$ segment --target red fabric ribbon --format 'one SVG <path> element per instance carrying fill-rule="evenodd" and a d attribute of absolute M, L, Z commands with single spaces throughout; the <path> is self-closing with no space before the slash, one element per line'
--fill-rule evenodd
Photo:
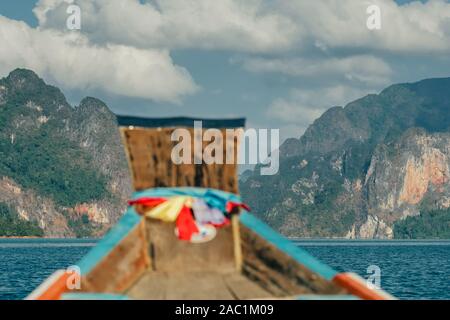
<path fill-rule="evenodd" d="M 199 231 L 196 224 L 190 208 L 184 206 L 180 212 L 176 221 L 176 225 L 178 230 L 178 237 L 180 240 L 184 240 L 189 241 L 194 233 L 198 233 Z"/>
<path fill-rule="evenodd" d="M 230 213 L 231 212 L 236 208 L 242 208 L 246 210 L 247 211 L 251 211 L 251 208 L 247 205 L 244 203 L 238 203 L 230 201 L 226 203 L 226 212 Z"/>
<path fill-rule="evenodd" d="M 153 207 L 163 203 L 167 201 L 167 199 L 163 198 L 152 198 L 145 197 L 134 200 L 127 201 L 130 206 L 133 205 L 141 205 Z"/>

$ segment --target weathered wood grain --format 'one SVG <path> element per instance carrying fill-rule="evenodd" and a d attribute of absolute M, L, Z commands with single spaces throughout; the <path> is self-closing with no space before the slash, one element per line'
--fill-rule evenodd
<path fill-rule="evenodd" d="M 126 238 L 121 241 L 92 271 L 81 279 L 82 292 L 96 292 L 121 293 L 128 288 L 144 274 L 150 265 L 150 258 L 148 254 L 148 248 L 145 230 L 145 222 L 143 221 L 128 234 Z"/>
<path fill-rule="evenodd" d="M 290 296 L 301 294 L 339 294 L 347 292 L 333 283 L 312 272 L 305 267 L 245 226 L 241 225 L 241 233 L 243 257 L 243 274 L 257 283 L 266 290 L 277 297 Z"/>
<path fill-rule="evenodd" d="M 222 272 L 235 271 L 234 247 L 231 226 L 224 227 L 217 230 L 217 236 L 211 241 L 206 243 L 194 244 L 184 241 L 180 241 L 176 236 L 174 231 L 175 225 L 171 223 L 167 223 L 153 219 L 147 218 L 147 230 L 149 245 L 149 251 L 153 262 L 152 265 L 153 270 L 161 272 L 172 272 L 174 273 L 200 271 L 207 272 L 219 270 Z"/>
<path fill-rule="evenodd" d="M 129 163 L 135 190 L 141 190 L 149 188 L 160 187 L 189 186 L 214 188 L 238 194 L 237 157 L 238 147 L 240 140 L 239 134 L 226 138 L 226 129 L 221 129 L 224 139 L 217 141 L 223 145 L 222 153 L 224 164 L 206 164 L 203 160 L 201 164 L 195 164 L 194 143 L 194 128 L 183 128 L 190 132 L 192 138 L 191 145 L 190 164 L 175 164 L 172 160 L 171 156 L 173 147 L 178 144 L 178 141 L 171 141 L 171 136 L 174 130 L 179 128 L 121 128 L 122 137 L 124 142 Z M 209 141 L 202 141 L 202 153 L 210 143 Z M 228 151 L 232 158 L 229 164 L 225 163 Z M 200 154 L 197 158 L 201 158 Z"/>
<path fill-rule="evenodd" d="M 237 272 L 228 273 L 224 273 L 219 270 L 214 272 L 183 272 L 173 273 L 155 272 L 151 271 L 145 274 L 127 293 L 131 298 L 145 300 L 143 299 L 160 300 L 168 299 L 183 300 L 223 300 L 244 299 L 269 298 L 270 294 L 259 286 Z"/>

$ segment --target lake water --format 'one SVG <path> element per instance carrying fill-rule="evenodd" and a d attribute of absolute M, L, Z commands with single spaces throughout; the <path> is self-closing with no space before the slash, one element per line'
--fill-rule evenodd
<path fill-rule="evenodd" d="M 367 268 L 372 265 L 378 266 L 381 271 L 381 284 L 382 288 L 401 299 L 450 299 L 450 241 L 390 241 L 328 240 L 294 240 L 296 244 L 308 251 L 313 255 L 329 265 L 339 271 L 353 271 L 364 277 L 368 276 Z M 63 239 L 0 239 L 0 299 L 22 299 L 54 271 L 75 264 L 95 244 L 95 240 Z"/>
<path fill-rule="evenodd" d="M 381 271 L 381 287 L 388 292 L 401 299 L 450 299 L 450 241 L 406 241 L 394 240 L 386 241 L 368 240 L 364 241 L 356 240 L 329 240 L 309 241 L 295 241 L 299 246 L 308 251 L 314 256 L 340 272 L 344 271 L 357 273 L 366 279 L 369 274 L 367 268 L 372 265 L 378 266 Z"/>

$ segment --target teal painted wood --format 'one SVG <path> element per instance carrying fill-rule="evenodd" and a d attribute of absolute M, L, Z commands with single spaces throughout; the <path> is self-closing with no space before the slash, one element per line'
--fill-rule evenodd
<path fill-rule="evenodd" d="M 294 259 L 312 271 L 320 275 L 324 278 L 331 281 L 338 272 L 327 265 L 319 261 L 304 250 L 299 248 L 290 241 L 275 231 L 262 221 L 247 212 L 243 212 L 240 217 L 241 223 L 255 232 Z"/>
<path fill-rule="evenodd" d="M 93 293 L 67 293 L 62 295 L 61 300 L 130 300 L 128 296 L 115 294 Z"/>
<path fill-rule="evenodd" d="M 81 275 L 86 275 L 129 234 L 129 232 L 135 228 L 138 225 L 142 218 L 132 207 L 129 207 L 126 212 L 119 221 L 104 237 L 98 244 L 87 253 L 77 265 L 80 267 Z"/>
<path fill-rule="evenodd" d="M 309 301 L 314 300 L 360 300 L 360 298 L 352 295 L 300 295 L 295 297 L 296 300 L 305 300 Z"/>

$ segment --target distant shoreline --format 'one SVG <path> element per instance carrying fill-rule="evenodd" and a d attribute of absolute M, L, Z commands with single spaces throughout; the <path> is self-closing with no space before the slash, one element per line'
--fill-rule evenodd
<path fill-rule="evenodd" d="M 45 237 L 29 236 L 0 236 L 0 239 L 46 239 Z"/>
<path fill-rule="evenodd" d="M 367 238 L 355 238 L 351 239 L 343 237 L 341 238 L 305 238 L 289 237 L 285 237 L 291 241 L 382 241 L 386 242 L 393 241 L 391 242 L 402 241 L 450 241 L 450 237 L 449 239 L 433 238 L 427 238 L 407 239 L 398 238 L 396 239 L 389 239 Z"/>
<path fill-rule="evenodd" d="M 0 236 L 0 239 L 39 239 L 58 240 L 98 240 L 102 238 L 100 237 L 83 238 L 65 237 L 47 237 L 29 236 Z"/>
<path fill-rule="evenodd" d="M 364 238 L 350 239 L 344 237 L 340 238 L 305 238 L 289 237 L 285 238 L 291 241 L 345 241 L 349 242 L 356 241 L 354 242 L 361 241 L 373 241 L 388 242 L 411 241 L 450 241 L 450 239 L 429 238 L 415 239 L 368 239 Z M 19 239 L 43 239 L 52 240 L 100 240 L 104 237 L 89 237 L 85 238 L 65 237 L 49 237 L 27 236 L 0 236 L 0 239 L 12 239 L 10 240 Z"/>

